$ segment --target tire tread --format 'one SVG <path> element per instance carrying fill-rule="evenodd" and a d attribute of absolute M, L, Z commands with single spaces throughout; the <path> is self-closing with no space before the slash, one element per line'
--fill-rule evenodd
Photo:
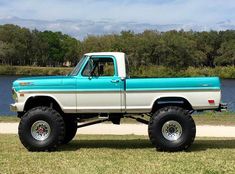
<path fill-rule="evenodd" d="M 148 128 L 149 138 L 151 142 L 156 148 L 157 150 L 162 151 L 179 151 L 188 149 L 194 141 L 196 132 L 196 126 L 194 121 L 192 117 L 187 111 L 180 107 L 174 106 L 168 106 L 163 108 L 162 108 L 155 112 L 151 118 L 150 119 Z M 185 117 L 191 125 L 190 129 L 191 135 L 191 140 L 186 143 L 181 145 L 176 148 L 172 149 L 165 146 L 163 146 L 157 141 L 156 136 L 154 130 L 154 121 L 159 118 L 157 117 L 161 114 L 163 114 L 171 111 L 175 111 L 176 113 L 181 114 L 183 113 Z"/>
<path fill-rule="evenodd" d="M 62 117 L 58 112 L 51 108 L 43 106 L 41 106 L 33 108 L 24 114 L 21 118 L 21 120 L 18 127 L 18 132 L 21 143 L 30 151 L 52 151 L 56 150 L 59 145 L 62 144 L 63 138 L 64 140 L 65 131 L 65 127 L 64 122 Z M 24 131 L 24 126 L 26 126 L 26 123 L 29 118 L 33 116 L 35 112 L 45 112 L 49 113 L 52 118 L 53 116 L 53 120 L 58 124 L 60 130 L 61 130 L 59 135 L 55 142 L 46 147 L 41 148 L 37 148 L 32 146 L 28 143 L 27 143 L 23 137 L 25 132 Z"/>

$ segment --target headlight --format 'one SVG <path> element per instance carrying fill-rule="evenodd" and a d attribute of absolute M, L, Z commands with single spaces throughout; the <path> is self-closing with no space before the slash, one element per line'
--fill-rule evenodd
<path fill-rule="evenodd" d="M 15 92 L 14 88 L 12 88 L 12 95 L 13 99 L 17 102 L 18 100 L 16 90 Z"/>

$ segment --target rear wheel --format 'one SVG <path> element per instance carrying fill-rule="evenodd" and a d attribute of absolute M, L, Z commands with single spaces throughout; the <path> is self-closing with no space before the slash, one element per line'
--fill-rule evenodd
<path fill-rule="evenodd" d="M 155 147 L 159 150 L 168 151 L 177 151 L 184 150 L 190 147 L 194 140 L 196 132 L 196 129 L 195 124 L 191 116 L 183 109 L 179 107 L 172 106 L 168 106 L 161 109 L 156 112 L 150 119 L 148 131 L 150 140 Z"/>
<path fill-rule="evenodd" d="M 56 111 L 51 108 L 45 107 L 37 107 L 30 110 L 22 117 L 19 125 L 18 130 L 19 137 L 23 145 L 30 151 L 50 151 L 54 150 L 61 144 L 65 134 L 65 128 L 64 121 L 60 114 Z"/>

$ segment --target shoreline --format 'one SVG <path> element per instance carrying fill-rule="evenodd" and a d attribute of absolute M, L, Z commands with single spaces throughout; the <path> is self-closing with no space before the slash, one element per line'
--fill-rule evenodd
<path fill-rule="evenodd" d="M 150 77 L 148 78 L 154 77 L 158 78 L 165 77 L 206 77 L 217 76 L 221 78 L 222 79 L 235 79 L 235 66 L 218 66 L 214 68 L 206 67 L 189 67 L 185 69 L 178 70 L 167 67 L 161 66 L 140 66 L 138 69 L 133 67 L 129 68 L 131 69 L 130 76 L 133 77 L 141 77 L 139 78 Z M 16 66 L 0 65 L 0 76 L 36 76 L 65 75 L 72 71 L 73 67 L 45 67 L 23 66 Z"/>
<path fill-rule="evenodd" d="M 40 76 L 57 75 L 65 75 L 72 71 L 72 68 L 68 67 L 42 67 L 24 66 L 2 66 L 1 64 L 0 69 L 0 75 L 3 76 L 7 76 L 5 75 L 12 76 Z"/>

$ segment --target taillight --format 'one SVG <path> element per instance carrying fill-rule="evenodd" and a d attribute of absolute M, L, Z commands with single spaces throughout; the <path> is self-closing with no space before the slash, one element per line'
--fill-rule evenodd
<path fill-rule="evenodd" d="M 210 99 L 209 101 L 208 99 L 208 103 L 211 104 L 215 104 L 215 101 Z"/>

